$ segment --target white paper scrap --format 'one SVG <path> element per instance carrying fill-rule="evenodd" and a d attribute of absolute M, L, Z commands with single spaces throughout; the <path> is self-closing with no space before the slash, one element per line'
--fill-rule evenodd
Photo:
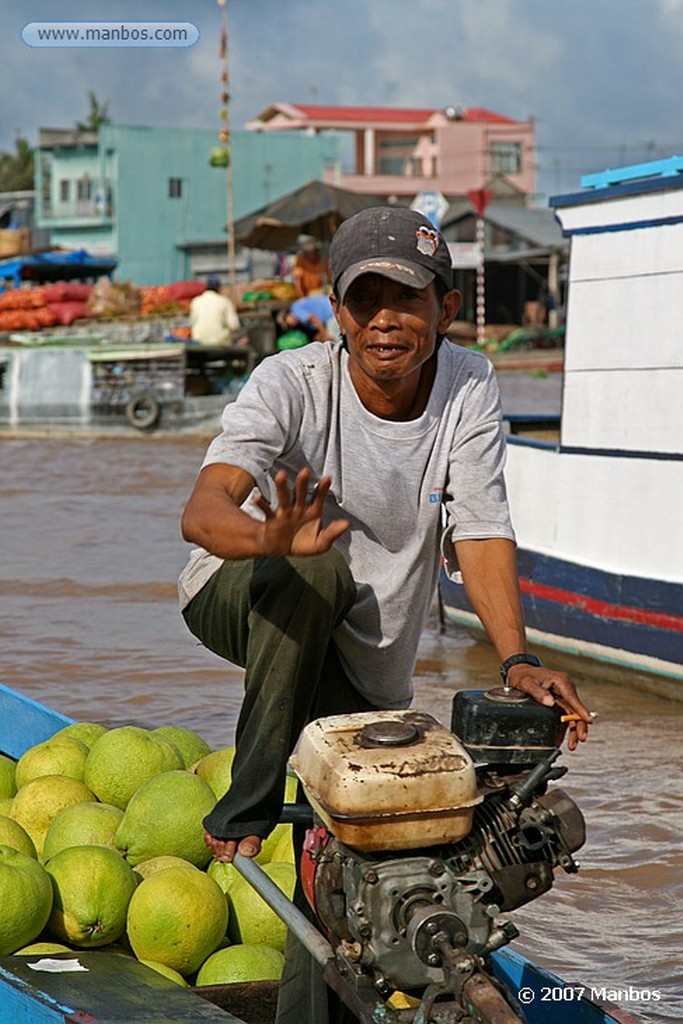
<path fill-rule="evenodd" d="M 88 968 L 82 965 L 78 959 L 73 959 L 63 960 L 51 958 L 44 958 L 36 962 L 27 964 L 33 971 L 41 971 L 53 973 L 88 971 Z"/>

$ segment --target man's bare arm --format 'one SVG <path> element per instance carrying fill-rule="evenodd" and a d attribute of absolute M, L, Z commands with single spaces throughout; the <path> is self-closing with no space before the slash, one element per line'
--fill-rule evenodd
<path fill-rule="evenodd" d="M 528 651 L 516 565 L 515 544 L 501 537 L 482 540 L 463 540 L 455 543 L 456 554 L 468 598 L 496 650 L 501 663 L 512 655 Z M 569 748 L 574 749 L 578 741 L 586 739 L 588 734 L 587 725 L 593 721 L 588 710 L 580 699 L 574 685 L 565 673 L 543 666 L 538 667 L 526 664 L 518 664 L 509 669 L 508 679 L 511 686 L 528 694 L 540 703 L 551 705 L 557 701 L 568 710 L 581 716 L 579 721 L 570 725 Z"/>
<path fill-rule="evenodd" d="M 330 477 L 323 477 L 309 494 L 311 474 L 309 469 L 300 470 L 290 494 L 286 473 L 280 470 L 275 478 L 277 505 L 273 508 L 262 495 L 254 501 L 264 515 L 263 521 L 256 519 L 241 510 L 240 506 L 255 486 L 250 474 L 236 466 L 214 463 L 201 471 L 182 517 L 182 534 L 185 540 L 197 544 L 219 557 L 227 559 L 241 559 L 270 555 L 314 555 L 327 551 L 338 537 L 348 529 L 348 520 L 336 519 L 323 528 L 322 521 L 324 505 L 331 484 Z"/>

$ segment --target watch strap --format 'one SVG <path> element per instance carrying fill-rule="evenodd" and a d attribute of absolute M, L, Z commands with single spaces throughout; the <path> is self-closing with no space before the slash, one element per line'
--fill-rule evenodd
<path fill-rule="evenodd" d="M 542 667 L 542 662 L 538 657 L 529 653 L 519 653 L 511 656 L 504 660 L 500 666 L 499 671 L 505 686 L 507 686 L 507 675 L 510 668 L 517 664 L 528 664 L 537 667 Z"/>

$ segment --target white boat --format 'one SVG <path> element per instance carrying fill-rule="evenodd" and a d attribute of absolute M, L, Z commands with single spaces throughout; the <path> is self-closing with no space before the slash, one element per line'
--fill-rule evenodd
<path fill-rule="evenodd" d="M 104 334 L 43 335 L 16 334 L 0 344 L 0 428 L 55 427 L 98 429 L 125 428 L 148 432 L 157 428 L 180 429 L 211 422 L 217 431 L 224 405 L 235 397 L 255 362 L 257 353 L 249 346 L 209 347 L 171 340 L 135 340 L 115 337 L 112 327 Z"/>
<path fill-rule="evenodd" d="M 589 659 L 592 674 L 624 680 L 670 697 L 683 698 L 683 407 L 683 157 L 584 177 L 581 192 L 550 199 L 570 246 L 562 410 L 559 440 L 534 440 L 519 433 L 510 433 L 506 474 L 518 546 L 520 582 L 531 643 L 554 650 L 553 663 L 564 654 Z M 442 598 L 446 617 L 469 626 L 477 625 L 462 588 L 442 578 Z"/>

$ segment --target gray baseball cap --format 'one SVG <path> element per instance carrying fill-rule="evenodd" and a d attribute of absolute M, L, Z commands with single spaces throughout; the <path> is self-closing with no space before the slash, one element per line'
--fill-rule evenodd
<path fill-rule="evenodd" d="M 375 273 L 418 289 L 425 288 L 438 277 L 450 290 L 453 286 L 453 275 L 450 253 L 443 237 L 424 214 L 403 207 L 379 206 L 365 209 L 342 223 L 333 237 L 329 252 L 330 268 L 334 289 L 342 303 L 349 285 L 364 273 Z"/>

